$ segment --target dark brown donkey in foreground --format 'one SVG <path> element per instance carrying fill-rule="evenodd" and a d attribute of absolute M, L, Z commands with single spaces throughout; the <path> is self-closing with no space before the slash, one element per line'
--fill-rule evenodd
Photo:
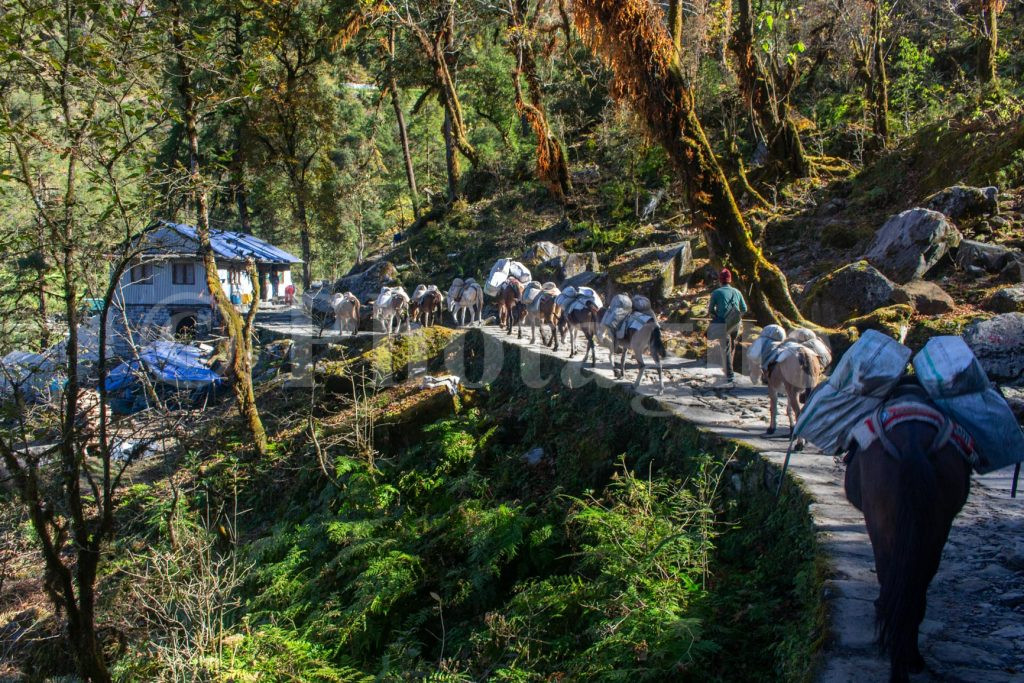
<path fill-rule="evenodd" d="M 419 323 L 424 327 L 431 327 L 442 313 L 443 305 L 443 294 L 438 290 L 432 289 L 427 291 L 418 298 L 413 300 L 410 304 L 409 308 L 410 318 L 414 321 Z"/>
<path fill-rule="evenodd" d="M 875 604 L 880 649 L 890 654 L 892 683 L 909 682 L 909 674 L 923 671 L 925 664 L 918 645 L 918 631 L 925 614 L 927 589 L 937 570 L 953 520 L 967 500 L 970 486 L 970 440 L 925 399 L 918 386 L 904 388 L 904 397 L 891 400 L 874 417 L 875 433 L 880 435 L 868 448 L 849 454 L 845 483 L 848 500 L 863 513 L 874 553 L 880 594 Z"/>

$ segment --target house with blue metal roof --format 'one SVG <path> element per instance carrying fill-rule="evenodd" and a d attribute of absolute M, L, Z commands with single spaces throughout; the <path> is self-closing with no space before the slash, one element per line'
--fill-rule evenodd
<path fill-rule="evenodd" d="M 138 258 L 123 274 L 115 296 L 115 306 L 121 313 L 113 321 L 121 333 L 130 333 L 144 337 L 133 341 L 138 343 L 158 332 L 182 333 L 189 327 L 197 331 L 211 330 L 216 324 L 216 308 L 207 285 L 205 268 L 200 256 L 197 231 L 193 226 L 161 221 L 137 239 Z M 286 288 L 292 285 L 291 266 L 303 263 L 300 259 L 265 241 L 245 233 L 211 229 L 211 244 L 215 253 L 221 285 L 234 303 L 244 306 L 250 303 L 254 288 L 247 272 L 247 260 L 254 259 L 260 278 L 260 294 L 263 302 L 283 297 Z"/>

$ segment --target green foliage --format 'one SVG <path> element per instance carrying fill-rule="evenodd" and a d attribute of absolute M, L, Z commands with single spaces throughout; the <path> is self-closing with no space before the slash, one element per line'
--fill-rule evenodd
<path fill-rule="evenodd" d="M 904 35 L 899 40 L 895 50 L 890 87 L 890 105 L 907 133 L 912 132 L 917 123 L 932 119 L 934 108 L 940 104 L 944 89 L 931 72 L 935 59 L 927 50 L 920 47 Z"/>

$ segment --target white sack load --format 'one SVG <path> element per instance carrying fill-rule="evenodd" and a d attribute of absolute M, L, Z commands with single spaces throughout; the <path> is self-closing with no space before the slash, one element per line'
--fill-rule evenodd
<path fill-rule="evenodd" d="M 421 284 L 416 287 L 410 299 L 415 302 L 419 302 L 429 289 L 425 284 Z"/>
<path fill-rule="evenodd" d="M 484 286 L 484 292 L 489 296 L 496 296 L 503 284 L 507 281 L 509 277 L 514 277 L 521 282 L 525 283 L 529 282 L 532 278 L 530 271 L 521 263 L 505 258 L 501 258 L 496 261 L 489 274 Z"/>
<path fill-rule="evenodd" d="M 876 330 L 868 330 L 844 355 L 830 378 L 814 390 L 793 431 L 793 438 L 803 437 L 827 454 L 837 454 L 846 448 L 853 427 L 873 412 L 891 392 L 903 375 L 912 350 Z"/>
<path fill-rule="evenodd" d="M 932 338 L 914 358 L 913 365 L 918 379 L 938 408 L 949 417 L 958 423 L 973 437 L 978 458 L 975 470 L 982 474 L 1024 461 L 1024 434 L 1005 400 L 992 384 L 969 346 L 958 336 L 940 336 Z"/>
<path fill-rule="evenodd" d="M 656 318 L 650 313 L 635 311 L 630 313 L 625 322 L 617 331 L 617 336 L 620 340 L 625 337 L 626 331 L 630 329 L 639 330 Z"/>
<path fill-rule="evenodd" d="M 651 312 L 652 306 L 650 299 L 648 297 L 641 295 L 634 295 L 632 298 L 632 307 L 634 311 L 645 313 Z"/>
<path fill-rule="evenodd" d="M 531 307 L 534 302 L 538 299 L 542 289 L 541 283 L 534 281 L 530 281 L 523 290 L 522 301 L 527 307 Z"/>
<path fill-rule="evenodd" d="M 752 365 L 760 366 L 764 352 L 776 344 L 783 342 L 787 338 L 784 330 L 780 325 L 772 324 L 765 327 L 759 336 L 751 345 L 747 352 L 748 359 Z"/>
<path fill-rule="evenodd" d="M 617 329 L 626 319 L 632 311 L 632 301 L 628 295 L 623 294 L 619 294 L 613 297 L 604 315 L 601 320 L 601 325 L 605 327 L 613 330 Z"/>
<path fill-rule="evenodd" d="M 798 343 L 812 350 L 819 359 L 823 369 L 832 363 L 832 355 L 828 345 L 811 330 L 807 328 L 796 328 L 789 333 L 787 340 Z"/>
<path fill-rule="evenodd" d="M 378 308 L 385 308 L 390 304 L 396 293 L 396 288 L 383 287 L 374 304 Z"/>
<path fill-rule="evenodd" d="M 560 294 L 556 300 L 556 304 L 562 309 L 567 311 L 569 307 L 574 301 L 577 294 L 576 288 L 572 286 L 569 286 L 562 290 Z"/>
<path fill-rule="evenodd" d="M 556 299 L 560 296 L 561 292 L 557 286 L 551 282 L 546 282 L 539 289 L 535 290 L 536 293 L 527 304 L 529 310 L 535 313 L 539 312 L 540 305 L 543 299 L 542 294 Z M 530 284 L 535 284 L 531 282 Z"/>

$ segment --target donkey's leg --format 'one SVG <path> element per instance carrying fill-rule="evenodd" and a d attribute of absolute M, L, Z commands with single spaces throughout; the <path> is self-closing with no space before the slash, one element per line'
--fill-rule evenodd
<path fill-rule="evenodd" d="M 643 352 L 635 348 L 633 348 L 633 356 L 638 365 L 637 377 L 634 383 L 634 390 L 639 389 L 645 374 L 646 368 L 643 356 Z"/>
<path fill-rule="evenodd" d="M 772 435 L 776 432 L 777 422 L 778 399 L 776 387 L 769 377 L 768 388 L 770 407 L 770 423 L 766 434 Z"/>
<path fill-rule="evenodd" d="M 660 356 L 656 354 L 652 354 L 656 365 L 659 385 L 659 394 L 664 392 L 663 370 L 662 365 L 662 360 Z"/>

